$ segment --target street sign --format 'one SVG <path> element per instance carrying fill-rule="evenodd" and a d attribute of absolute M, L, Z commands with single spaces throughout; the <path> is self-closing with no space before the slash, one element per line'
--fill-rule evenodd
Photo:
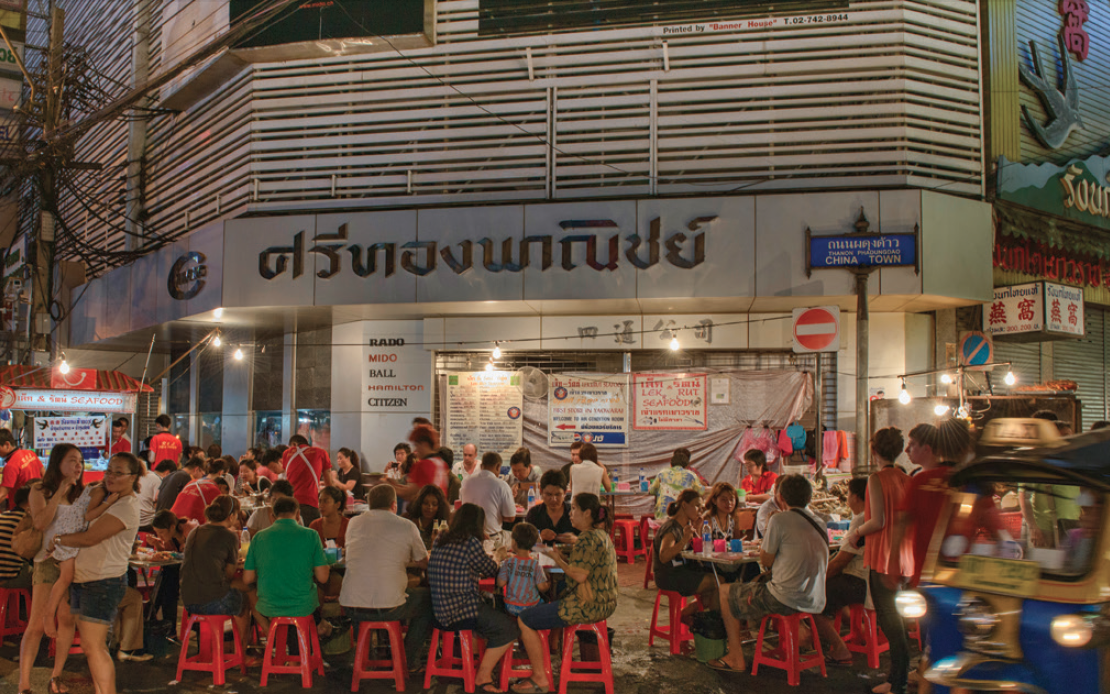
<path fill-rule="evenodd" d="M 960 343 L 960 364 L 967 366 L 980 366 L 993 362 L 993 344 L 990 338 L 982 332 L 975 331 L 964 334 Z"/>
<path fill-rule="evenodd" d="M 798 353 L 833 352 L 838 350 L 840 345 L 839 332 L 839 307 L 832 306 L 803 309 L 793 309 L 793 352 Z"/>
<path fill-rule="evenodd" d="M 809 242 L 810 268 L 826 268 L 883 267 L 900 266 L 915 266 L 917 263 L 916 234 L 901 234 L 869 235 L 811 236 Z"/>

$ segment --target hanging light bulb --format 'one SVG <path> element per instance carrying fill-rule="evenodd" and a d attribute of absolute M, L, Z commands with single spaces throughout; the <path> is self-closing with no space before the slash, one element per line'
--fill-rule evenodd
<path fill-rule="evenodd" d="M 70 367 L 63 355 L 63 358 L 59 368 L 60 373 L 64 375 L 70 373 Z"/>
<path fill-rule="evenodd" d="M 676 351 L 680 350 L 681 346 L 677 338 L 677 332 L 672 330 L 672 338 L 669 344 L 670 351 Z"/>
<path fill-rule="evenodd" d="M 485 370 L 488 372 L 492 372 L 494 369 L 494 365 L 493 361 L 491 361 L 486 363 Z"/>
<path fill-rule="evenodd" d="M 502 352 L 499 346 L 499 342 L 495 343 L 495 347 L 492 352 L 492 356 L 494 360 L 500 359 L 502 355 Z"/>
<path fill-rule="evenodd" d="M 214 347 L 220 347 L 222 343 L 221 339 L 218 333 L 217 333 L 213 339 L 212 343 Z"/>
<path fill-rule="evenodd" d="M 898 399 L 900 403 L 904 405 L 908 405 L 911 401 L 911 397 L 906 388 L 904 381 L 903 381 Z"/>
<path fill-rule="evenodd" d="M 238 361 L 242 361 L 244 356 L 241 348 L 237 348 L 233 354 L 233 358 Z"/>
<path fill-rule="evenodd" d="M 1016 383 L 1016 378 L 1012 371 L 1009 371 L 1005 377 L 1004 381 L 1007 386 L 1014 386 Z"/>
<path fill-rule="evenodd" d="M 950 407 L 944 404 L 939 404 L 935 406 L 934 411 L 935 415 L 939 417 L 945 415 L 949 411 Z"/>
<path fill-rule="evenodd" d="M 950 374 L 945 373 L 941 375 L 940 379 L 943 384 L 952 384 L 953 380 Z"/>

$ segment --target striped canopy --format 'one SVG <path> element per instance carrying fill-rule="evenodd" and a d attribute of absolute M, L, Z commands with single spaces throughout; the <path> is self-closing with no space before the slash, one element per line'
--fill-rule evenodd
<path fill-rule="evenodd" d="M 13 365 L 11 366 L 0 366 L 0 385 L 15 389 L 53 389 L 51 369 L 44 367 Z M 101 392 L 133 393 L 141 390 L 139 381 L 117 371 L 98 370 L 95 390 Z M 142 392 L 153 392 L 153 388 L 148 385 L 142 385 Z"/>

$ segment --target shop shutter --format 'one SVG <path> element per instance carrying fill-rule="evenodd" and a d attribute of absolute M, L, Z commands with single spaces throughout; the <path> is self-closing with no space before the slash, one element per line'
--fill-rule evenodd
<path fill-rule="evenodd" d="M 1018 385 L 1029 385 L 1039 383 L 1041 379 L 1041 343 L 1024 343 L 1004 342 L 995 340 L 994 345 L 994 362 L 1011 362 Z M 995 382 L 1001 382 L 1001 378 L 997 378 Z"/>
<path fill-rule="evenodd" d="M 1087 305 L 1085 312 L 1085 336 L 1080 340 L 1055 341 L 1053 348 L 1053 370 L 1055 378 L 1073 380 L 1078 384 L 1077 397 L 1082 402 L 1082 417 L 1081 426 L 1084 431 L 1095 421 L 1106 419 L 1105 335 L 1105 311 Z"/>

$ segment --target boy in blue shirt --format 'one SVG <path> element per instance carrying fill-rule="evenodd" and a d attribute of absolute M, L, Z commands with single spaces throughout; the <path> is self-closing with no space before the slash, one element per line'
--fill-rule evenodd
<path fill-rule="evenodd" d="M 498 573 L 497 584 L 498 588 L 505 588 L 504 598 L 506 609 L 510 615 L 516 616 L 525 609 L 541 602 L 541 594 L 549 589 L 550 585 L 538 560 L 531 556 L 532 549 L 539 540 L 539 532 L 535 526 L 525 521 L 516 525 L 512 532 L 512 554 L 502 564 Z"/>

